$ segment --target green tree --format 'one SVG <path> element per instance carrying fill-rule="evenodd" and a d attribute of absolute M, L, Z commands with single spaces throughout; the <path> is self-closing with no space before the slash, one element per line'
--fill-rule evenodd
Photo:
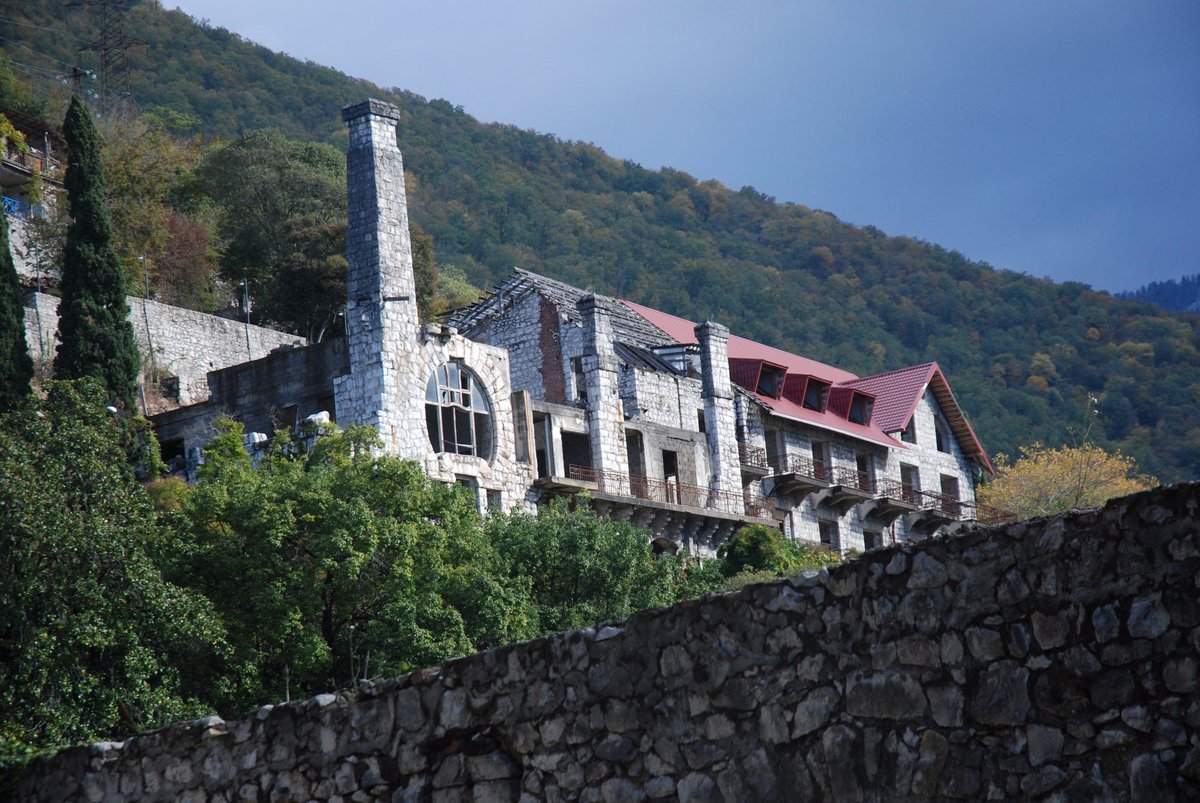
<path fill-rule="evenodd" d="M 0 413 L 11 410 L 19 400 L 30 392 L 30 383 L 33 377 L 33 364 L 28 352 L 25 331 L 25 318 L 20 289 L 9 242 L 7 215 L 0 215 Z"/>
<path fill-rule="evenodd" d="M 744 573 L 780 576 L 818 568 L 836 563 L 840 560 L 836 553 L 805 544 L 789 541 L 780 530 L 760 524 L 750 524 L 742 527 L 728 540 L 719 547 L 718 556 L 722 562 L 722 572 L 728 579 Z"/>
<path fill-rule="evenodd" d="M 336 236 L 345 230 L 345 156 L 330 145 L 290 141 L 277 131 L 254 131 L 204 155 L 190 190 L 194 199 L 209 198 L 219 209 L 219 230 L 225 244 L 221 261 L 221 273 L 231 285 L 247 279 L 259 320 L 307 333 L 328 323 L 329 313 L 345 304 L 345 238 Z"/>
<path fill-rule="evenodd" d="M 64 122 L 64 135 L 70 149 L 65 183 L 70 205 L 70 221 L 63 253 L 62 301 L 59 310 L 58 348 L 55 364 L 56 376 L 66 379 L 94 376 L 102 381 L 110 397 L 132 412 L 134 406 L 140 362 L 129 315 L 122 270 L 113 247 L 104 176 L 100 160 L 100 139 L 87 108 L 78 98 L 73 97 Z"/>
<path fill-rule="evenodd" d="M 165 581 L 149 556 L 160 536 L 148 499 L 123 458 L 120 429 L 106 411 L 102 386 L 94 378 L 73 382 L 48 382 L 46 400 L 29 395 L 18 409 L 0 417 L 0 621 L 0 757 L 8 762 L 32 750 L 79 740 L 121 736 L 183 717 L 207 712 L 195 699 L 197 681 L 191 668 L 212 663 L 210 656 L 221 649 L 220 628 L 205 600 Z"/>
<path fill-rule="evenodd" d="M 626 618 L 635 611 L 672 603 L 676 596 L 675 564 L 672 560 L 656 561 L 648 534 L 625 523 L 602 518 L 584 506 L 574 510 L 560 498 L 543 507 L 536 516 L 522 512 L 491 516 L 486 523 L 488 539 L 495 547 L 501 572 L 512 579 L 528 582 L 535 619 L 534 634 L 546 634 Z"/>
<path fill-rule="evenodd" d="M 372 455 L 379 439 L 368 427 L 323 435 L 308 449 L 279 436 L 254 466 L 243 448 L 241 426 L 230 422 L 209 446 L 199 482 L 178 501 L 178 510 L 168 514 L 178 535 L 163 560 L 170 563 L 169 576 L 212 598 L 227 627 L 232 654 L 210 672 L 221 678 L 214 696 L 221 710 L 235 712 L 266 700 L 316 693 L 348 684 L 364 674 L 393 674 L 473 651 L 477 643 L 501 643 L 525 634 L 520 584 L 493 580 L 491 554 L 472 501 L 459 489 L 432 481 L 413 463 Z"/>

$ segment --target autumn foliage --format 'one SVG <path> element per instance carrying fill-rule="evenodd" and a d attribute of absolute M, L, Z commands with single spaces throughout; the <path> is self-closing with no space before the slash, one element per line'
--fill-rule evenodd
<path fill-rule="evenodd" d="M 982 503 L 1017 514 L 1021 519 L 1058 513 L 1067 510 L 1100 507 L 1110 499 L 1149 489 L 1158 485 L 1156 478 L 1141 474 L 1134 459 L 1117 452 L 1110 453 L 1095 445 L 1086 443 L 1082 446 L 1051 448 L 1035 443 L 1020 449 L 1021 457 L 1013 463 L 1003 454 L 996 456 L 997 474 L 991 481 L 977 489 L 978 500 Z"/>

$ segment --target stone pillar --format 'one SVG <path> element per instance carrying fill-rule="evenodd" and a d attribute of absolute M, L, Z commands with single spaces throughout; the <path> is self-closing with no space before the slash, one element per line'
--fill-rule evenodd
<path fill-rule="evenodd" d="M 417 348 L 418 322 L 402 159 L 395 128 L 400 112 L 394 105 L 371 99 L 347 106 L 341 113 L 350 130 L 347 160 L 348 208 L 347 252 L 348 266 L 347 324 L 350 373 L 334 382 L 339 425 L 359 424 L 376 426 L 388 450 L 397 452 L 401 435 L 414 415 L 409 390 L 398 385 L 411 380 L 400 363 Z"/>
<path fill-rule="evenodd" d="M 604 477 L 603 489 L 608 493 L 629 494 L 627 476 L 629 471 L 622 412 L 618 383 L 617 363 L 614 348 L 611 317 L 611 300 L 588 293 L 578 301 L 577 308 L 582 316 L 584 351 L 582 361 L 586 386 L 586 407 L 592 467 L 603 471 L 617 474 Z"/>
<path fill-rule="evenodd" d="M 736 423 L 728 358 L 729 329 L 715 322 L 707 321 L 696 326 L 694 330 L 700 347 L 703 400 L 710 475 L 709 488 L 732 496 L 719 498 L 713 506 L 726 512 L 739 513 L 745 512 L 741 496 L 741 472 L 736 433 Z"/>

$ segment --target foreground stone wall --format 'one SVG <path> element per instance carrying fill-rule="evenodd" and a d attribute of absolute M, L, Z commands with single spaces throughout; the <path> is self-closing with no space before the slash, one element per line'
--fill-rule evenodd
<path fill-rule="evenodd" d="M 33 764 L 18 797 L 28 800 L 535 800 L 883 800 L 943 798 L 1165 801 L 1200 799 L 1200 700 L 1196 691 L 1200 639 L 1200 484 L 1130 496 L 1103 509 L 876 551 L 834 569 L 638 615 L 621 624 L 565 634 L 499 649 L 391 680 L 364 682 L 359 691 L 260 709 L 242 721 L 201 720 L 115 743 L 76 747 Z"/>
<path fill-rule="evenodd" d="M 131 322 L 145 369 L 150 369 L 151 359 L 159 372 L 179 378 L 179 402 L 186 405 L 208 398 L 207 372 L 262 358 L 275 349 L 307 343 L 302 337 L 221 317 L 134 297 L 128 297 Z M 33 359 L 52 361 L 57 349 L 58 299 L 47 294 L 32 293 L 25 309 L 27 342 Z"/>

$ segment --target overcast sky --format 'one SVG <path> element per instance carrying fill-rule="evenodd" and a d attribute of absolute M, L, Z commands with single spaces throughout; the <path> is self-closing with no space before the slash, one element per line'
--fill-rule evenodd
<path fill-rule="evenodd" d="M 458 104 L 475 117 L 594 143 L 611 155 L 653 168 L 668 165 L 737 189 L 748 184 L 776 198 L 832 212 L 843 220 L 931 241 L 1002 268 L 1119 291 L 1200 271 L 1200 2 L 1193 0 L 821 0 L 591 0 L 444 0 L 417 3 L 394 0 L 163 0 L 266 46 L 370 80 Z"/>

